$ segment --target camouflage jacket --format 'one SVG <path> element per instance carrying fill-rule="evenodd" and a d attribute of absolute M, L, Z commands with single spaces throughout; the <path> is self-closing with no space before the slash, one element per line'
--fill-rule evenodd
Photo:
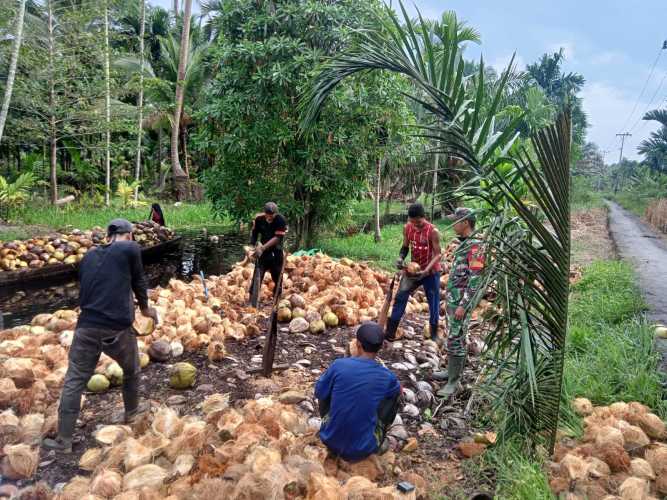
<path fill-rule="evenodd" d="M 447 284 L 447 302 L 452 305 L 467 307 L 474 296 L 480 285 L 482 273 L 485 263 L 485 257 L 482 243 L 479 239 L 471 238 L 467 238 L 460 243 L 454 253 L 454 257 L 451 267 Z"/>

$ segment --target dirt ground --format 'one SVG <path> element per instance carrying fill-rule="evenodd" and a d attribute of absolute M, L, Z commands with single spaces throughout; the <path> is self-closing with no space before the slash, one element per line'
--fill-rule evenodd
<path fill-rule="evenodd" d="M 241 406 L 244 400 L 279 393 L 291 389 L 303 391 L 309 398 L 298 406 L 310 416 L 317 417 L 317 405 L 313 398 L 313 384 L 335 358 L 345 356 L 345 347 L 354 334 L 354 328 L 343 327 L 331 330 L 324 336 L 280 332 L 274 365 L 289 364 L 291 368 L 276 373 L 269 379 L 254 374 L 248 375 L 247 369 L 260 366 L 264 340 L 262 336 L 242 342 L 229 341 L 226 346 L 228 355 L 222 362 L 211 363 L 203 352 L 184 355 L 172 361 L 187 361 L 198 367 L 197 384 L 190 390 L 173 390 L 168 385 L 169 364 L 151 363 L 142 371 L 141 395 L 151 400 L 155 406 L 166 405 L 177 409 L 183 414 L 201 414 L 200 404 L 208 394 L 229 392 L 231 404 Z M 395 484 L 403 472 L 416 472 L 426 480 L 432 497 L 437 498 L 442 495 L 450 499 L 447 490 L 455 485 L 457 491 L 477 489 L 478 481 L 470 481 L 461 474 L 460 458 L 454 448 L 461 440 L 473 432 L 470 426 L 472 419 L 465 419 L 463 413 L 472 393 L 471 389 L 479 371 L 479 362 L 473 351 L 464 375 L 463 389 L 454 400 L 444 404 L 436 397 L 429 401 L 419 401 L 420 416 L 412 417 L 403 412 L 403 401 L 399 413 L 410 437 L 417 437 L 418 449 L 408 454 L 397 449 L 395 466 L 380 480 L 384 484 Z M 77 475 L 88 475 L 78 467 L 79 458 L 87 449 L 95 446 L 93 434 L 98 426 L 111 423 L 112 416 L 122 414 L 122 399 L 119 387 L 102 394 L 86 394 L 73 455 L 65 457 L 42 453 L 35 481 L 44 480 L 53 487 Z M 425 318 L 420 315 L 408 315 L 402 324 L 405 335 L 391 348 L 382 349 L 379 359 L 398 376 L 403 387 L 418 391 L 417 383 L 429 382 L 435 393 L 442 383 L 432 380 L 432 368 L 401 369 L 400 364 L 406 362 L 406 352 L 419 358 L 430 342 L 425 342 L 421 334 Z"/>
<path fill-rule="evenodd" d="M 571 215 L 571 225 L 572 265 L 576 268 L 582 268 L 596 260 L 601 260 L 613 258 L 615 254 L 613 243 L 609 235 L 608 214 L 607 207 L 591 209 L 583 212 L 576 212 Z"/>

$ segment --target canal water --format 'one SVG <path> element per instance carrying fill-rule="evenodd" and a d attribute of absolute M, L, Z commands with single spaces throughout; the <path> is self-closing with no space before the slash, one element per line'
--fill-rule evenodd
<path fill-rule="evenodd" d="M 229 271 L 234 264 L 243 259 L 243 246 L 248 244 L 249 235 L 237 232 L 230 232 L 228 228 L 208 228 L 207 232 L 199 231 L 179 231 L 178 235 L 182 238 L 179 245 L 158 256 L 144 260 L 145 272 L 151 288 L 158 286 L 166 286 L 171 278 L 187 281 L 197 277 L 202 270 L 205 276 L 223 274 Z M 2 316 L 2 324 L 7 328 L 27 323 L 38 313 L 51 313 L 59 309 L 76 307 L 78 303 L 78 283 L 73 277 L 54 281 L 41 280 L 37 282 L 11 287 L 0 287 L 0 312 Z"/>

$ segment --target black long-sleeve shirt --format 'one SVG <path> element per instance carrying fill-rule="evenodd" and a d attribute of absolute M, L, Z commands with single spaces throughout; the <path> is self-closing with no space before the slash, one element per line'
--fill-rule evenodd
<path fill-rule="evenodd" d="M 132 293 L 136 296 L 139 306 L 143 308 L 148 306 L 147 285 L 143 269 L 140 246 L 135 241 L 118 241 L 109 245 L 101 246 L 89 251 L 81 262 L 79 270 L 80 284 L 80 303 L 81 311 L 77 327 L 86 328 L 99 328 L 113 330 L 122 330 L 130 327 L 134 320 L 134 304 Z"/>

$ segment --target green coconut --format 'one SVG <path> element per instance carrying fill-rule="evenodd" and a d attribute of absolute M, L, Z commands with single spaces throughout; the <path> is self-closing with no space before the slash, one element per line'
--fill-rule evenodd
<path fill-rule="evenodd" d="M 338 326 L 339 322 L 337 315 L 332 312 L 328 312 L 324 314 L 323 319 L 324 322 L 327 327 L 334 327 Z"/>
<path fill-rule="evenodd" d="M 141 368 L 145 368 L 149 363 L 150 362 L 150 358 L 147 354 L 142 352 L 142 353 L 139 354 L 139 359 Z"/>
<path fill-rule="evenodd" d="M 184 389 L 194 386 L 196 375 L 196 369 L 192 364 L 184 362 L 179 362 L 174 365 L 171 370 L 170 381 L 170 387 L 177 389 Z"/>
<path fill-rule="evenodd" d="M 324 332 L 326 328 L 325 322 L 322 320 L 318 320 L 311 322 L 309 326 L 309 329 L 312 334 L 320 334 Z"/>
<path fill-rule="evenodd" d="M 292 318 L 292 312 L 289 308 L 285 307 L 280 307 L 277 312 L 277 318 L 279 322 L 287 322 L 291 320 Z"/>
<path fill-rule="evenodd" d="M 109 365 L 105 371 L 106 377 L 113 386 L 117 386 L 122 384 L 123 380 L 123 371 L 121 367 L 115 361 Z"/>
<path fill-rule="evenodd" d="M 89 391 L 97 393 L 106 391 L 110 386 L 110 381 L 104 375 L 100 374 L 95 374 L 88 380 L 87 387 Z"/>

